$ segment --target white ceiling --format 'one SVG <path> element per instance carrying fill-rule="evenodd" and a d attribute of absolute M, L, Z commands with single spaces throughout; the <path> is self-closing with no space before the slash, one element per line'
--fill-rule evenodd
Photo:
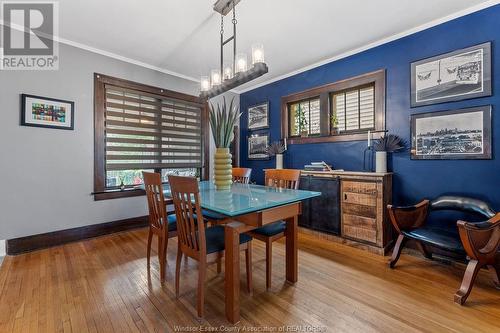
<path fill-rule="evenodd" d="M 443 17 L 447 19 L 500 2 L 483 0 L 343 0 L 242 0 L 236 8 L 238 23 L 238 51 L 250 53 L 251 43 L 260 42 L 264 43 L 266 60 L 270 69 L 268 74 L 240 88 L 240 92 L 298 70 L 335 57 L 405 32 L 441 22 Z M 60 21 L 59 34 L 61 38 L 146 64 L 196 80 L 202 75 L 207 75 L 219 62 L 219 42 L 220 16 L 212 10 L 213 0 L 60 0 Z M 226 17 L 226 30 L 230 32 L 230 18 Z"/>

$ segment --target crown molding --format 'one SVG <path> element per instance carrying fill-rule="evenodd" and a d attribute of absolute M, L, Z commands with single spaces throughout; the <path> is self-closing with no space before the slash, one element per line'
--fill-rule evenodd
<path fill-rule="evenodd" d="M 433 27 L 484 9 L 500 4 L 500 0 L 490 0 L 478 5 L 470 7 L 446 16 L 407 30 L 403 32 L 378 40 L 374 42 L 325 59 L 303 67 L 260 83 L 256 84 L 244 89 L 234 89 L 233 91 L 238 94 L 241 94 L 269 84 L 304 72 L 317 67 L 357 54 L 376 47 L 396 40 Z"/>

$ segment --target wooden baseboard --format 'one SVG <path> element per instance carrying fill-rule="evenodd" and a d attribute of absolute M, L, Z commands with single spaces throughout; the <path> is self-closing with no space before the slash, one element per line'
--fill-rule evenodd
<path fill-rule="evenodd" d="M 339 236 L 325 233 L 318 231 L 302 227 L 299 227 L 299 232 L 310 235 L 314 236 L 315 238 L 322 239 L 333 242 L 338 243 L 344 244 L 349 246 L 357 248 L 373 253 L 384 256 L 388 254 L 393 245 L 393 242 L 389 242 L 389 244 L 384 248 L 379 247 L 365 243 L 364 243 Z"/>
<path fill-rule="evenodd" d="M 6 241 L 6 251 L 8 255 L 15 255 L 36 250 L 64 244 L 90 238 L 137 228 L 148 226 L 148 216 L 140 216 L 142 217 L 137 217 L 110 222 L 68 229 L 18 238 L 12 239 Z"/>

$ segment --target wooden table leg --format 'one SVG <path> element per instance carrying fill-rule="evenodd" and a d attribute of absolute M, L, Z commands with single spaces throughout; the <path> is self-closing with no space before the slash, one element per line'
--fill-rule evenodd
<path fill-rule="evenodd" d="M 286 235 L 286 280 L 293 283 L 297 282 L 298 278 L 298 249 L 297 245 L 298 241 L 298 216 L 294 216 L 294 217 L 287 219 L 285 235 Z"/>
<path fill-rule="evenodd" d="M 240 289 L 239 279 L 240 275 L 239 268 L 239 231 L 230 224 L 225 225 L 225 303 L 226 317 L 229 322 L 233 324 L 237 323 L 240 319 L 239 299 Z"/>

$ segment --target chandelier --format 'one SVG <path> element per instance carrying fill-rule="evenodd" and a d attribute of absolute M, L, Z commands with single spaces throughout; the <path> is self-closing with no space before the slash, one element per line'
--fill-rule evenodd
<path fill-rule="evenodd" d="M 218 0 L 214 5 L 214 10 L 221 14 L 220 47 L 220 68 L 211 70 L 210 76 L 202 76 L 200 82 L 201 88 L 200 97 L 208 99 L 221 94 L 243 84 L 263 75 L 268 72 L 268 68 L 264 61 L 264 48 L 262 44 L 258 43 L 252 45 L 252 63 L 250 67 L 248 63 L 247 54 L 243 53 L 237 53 L 236 40 L 236 28 L 237 22 L 236 17 L 235 6 L 241 0 Z M 224 40 L 224 16 L 232 11 L 232 15 L 233 35 Z M 224 63 L 224 46 L 232 41 L 233 43 L 233 57 L 232 62 Z"/>

